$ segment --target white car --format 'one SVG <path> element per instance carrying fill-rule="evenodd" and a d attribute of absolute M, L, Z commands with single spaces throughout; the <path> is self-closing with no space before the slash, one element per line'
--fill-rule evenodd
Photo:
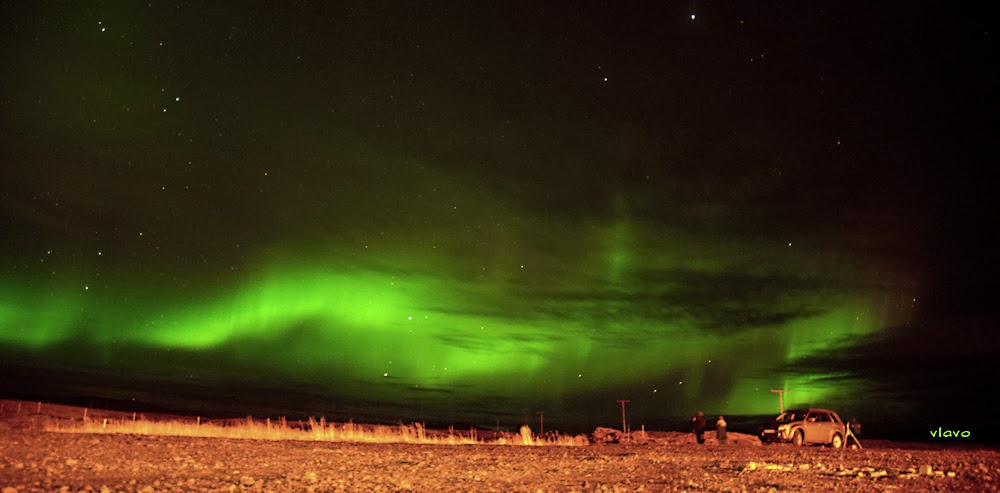
<path fill-rule="evenodd" d="M 792 443 L 799 446 L 807 444 L 825 444 L 835 448 L 840 448 L 844 446 L 847 434 L 845 424 L 836 412 L 823 409 L 809 408 L 807 409 L 791 409 L 782 413 L 774 420 L 761 428 L 759 435 L 762 442 L 783 442 Z"/>

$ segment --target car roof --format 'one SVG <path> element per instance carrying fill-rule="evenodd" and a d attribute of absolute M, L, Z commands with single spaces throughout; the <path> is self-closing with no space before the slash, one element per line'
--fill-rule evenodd
<path fill-rule="evenodd" d="M 836 422 L 841 422 L 843 421 L 837 412 L 828 409 L 818 408 L 810 408 L 807 410 L 809 413 L 816 412 L 824 412 L 828 413 L 834 417 Z"/>
<path fill-rule="evenodd" d="M 836 415 L 837 413 L 831 410 L 820 408 L 797 408 L 793 409 L 787 409 L 781 414 L 796 413 L 826 412 L 831 413 Z"/>

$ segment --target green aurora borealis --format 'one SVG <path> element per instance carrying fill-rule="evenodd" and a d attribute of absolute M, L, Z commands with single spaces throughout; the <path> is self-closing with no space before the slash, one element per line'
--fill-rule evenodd
<path fill-rule="evenodd" d="M 233 371 L 265 371 L 272 377 L 311 384 L 345 399 L 360 394 L 367 400 L 404 403 L 413 398 L 467 406 L 465 400 L 490 398 L 557 410 L 565 397 L 627 389 L 644 392 L 649 406 L 700 405 L 746 413 L 768 413 L 776 406 L 768 387 L 795 387 L 798 400 L 821 400 L 843 389 L 841 385 L 811 384 L 812 375 L 767 376 L 776 363 L 835 349 L 849 338 L 873 332 L 880 318 L 861 296 L 825 293 L 801 279 L 783 279 L 790 286 L 750 295 L 711 285 L 726 274 L 671 265 L 671 258 L 647 258 L 645 270 L 655 266 L 657 281 L 637 279 L 655 275 L 623 264 L 622 254 L 609 252 L 602 258 L 581 259 L 580 266 L 548 267 L 540 278 L 527 273 L 532 264 L 509 265 L 500 274 L 478 274 L 455 259 L 400 257 L 371 254 L 375 260 L 333 263 L 305 255 L 295 261 L 262 261 L 243 280 L 212 288 L 192 286 L 179 293 L 148 288 L 147 282 L 105 277 L 94 286 L 80 273 L 63 283 L 53 282 L 32 291 L 4 290 L 4 300 L 14 300 L 2 314 L 3 327 L 35 329 L 5 330 L 5 343 L 37 350 L 70 338 L 103 350 L 85 359 L 93 364 L 152 371 L 116 346 L 230 353 Z M 760 279 L 751 274 L 735 281 L 759 286 L 776 282 L 784 273 L 765 272 Z M 671 298 L 700 300 L 702 306 L 678 308 Z M 641 250 L 677 253 L 661 243 L 634 247 Z M 439 398 L 413 397 L 420 390 L 443 393 Z"/>
<path fill-rule="evenodd" d="M 913 57 L 887 67 L 883 62 L 920 47 L 878 36 L 862 57 L 844 32 L 845 11 L 814 15 L 814 5 L 763 13 L 703 5 L 695 22 L 685 8 L 629 13 L 593 5 L 571 13 L 458 10 L 354 4 L 295 9 L 183 5 L 69 6 L 40 2 L 3 7 L 12 23 L 3 38 L 3 158 L 0 314 L 1 397 L 140 403 L 187 412 L 323 414 L 343 418 L 515 426 L 544 412 L 547 426 L 583 429 L 617 424 L 619 399 L 630 399 L 630 422 L 654 426 L 695 413 L 741 415 L 777 412 L 775 389 L 790 389 L 785 404 L 829 407 L 879 423 L 905 416 L 916 430 L 947 412 L 937 395 L 996 350 L 992 318 L 949 303 L 978 297 L 949 291 L 977 269 L 978 251 L 952 247 L 944 237 L 980 238 L 955 222 L 967 212 L 953 197 L 979 197 L 973 176 L 949 187 L 929 161 L 951 153 L 961 139 L 949 135 L 934 143 L 921 136 L 973 120 L 959 99 L 940 123 L 934 109 L 914 109 L 925 94 L 895 88 L 915 76 L 941 95 L 957 93 Z M 965 348 L 953 340 L 921 345 L 944 327 L 978 343 Z M 850 28 L 876 36 L 887 12 Z M 922 16 L 910 13 L 903 24 L 925 28 Z M 963 166 L 978 169 L 975 146 Z M 953 62 L 975 73 L 976 61 Z"/>

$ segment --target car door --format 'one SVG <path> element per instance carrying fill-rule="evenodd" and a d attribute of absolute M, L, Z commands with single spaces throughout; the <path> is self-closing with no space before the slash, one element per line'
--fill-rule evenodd
<path fill-rule="evenodd" d="M 828 412 L 818 412 L 816 432 L 812 440 L 815 443 L 827 443 L 831 441 L 834 421 Z"/>
<path fill-rule="evenodd" d="M 813 443 L 822 442 L 826 427 L 823 420 L 828 418 L 822 411 L 810 411 L 806 418 L 804 425 L 805 437 L 804 436 L 806 442 Z"/>

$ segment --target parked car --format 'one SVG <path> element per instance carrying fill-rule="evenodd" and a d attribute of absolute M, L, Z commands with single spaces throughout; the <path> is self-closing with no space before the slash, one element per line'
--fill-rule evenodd
<path fill-rule="evenodd" d="M 845 445 L 846 429 L 845 424 L 836 412 L 824 409 L 810 408 L 806 409 L 793 409 L 785 411 L 760 429 L 759 436 L 762 442 L 783 442 L 792 443 L 798 446 L 808 444 L 827 444 L 834 448 L 841 448 Z"/>

